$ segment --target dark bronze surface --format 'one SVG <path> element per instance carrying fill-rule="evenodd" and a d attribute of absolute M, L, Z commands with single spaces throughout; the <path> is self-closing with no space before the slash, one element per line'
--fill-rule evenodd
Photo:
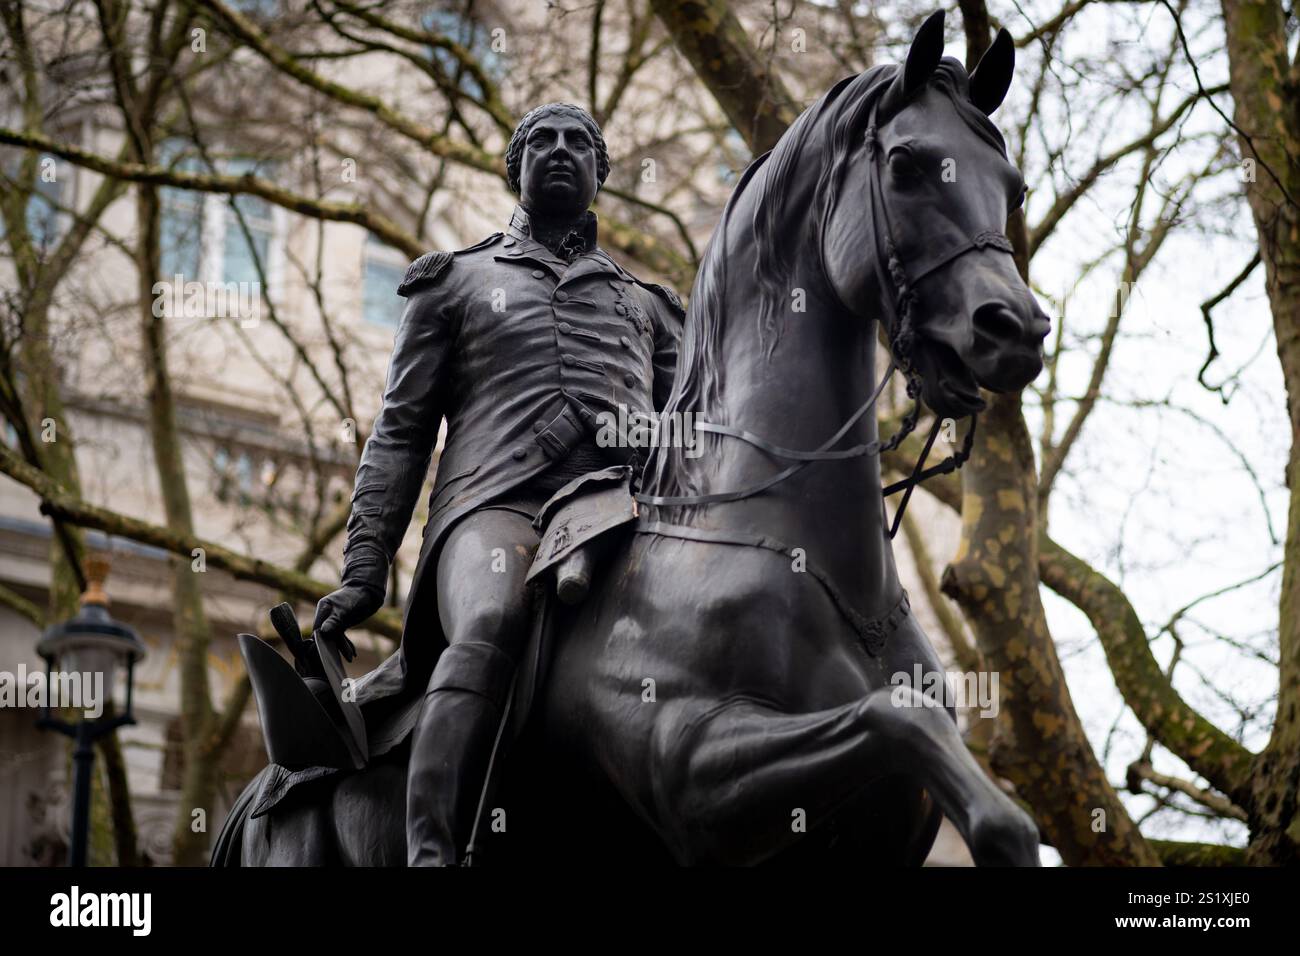
<path fill-rule="evenodd" d="M 973 76 L 942 52 L 942 13 L 920 29 L 903 67 L 879 66 L 836 84 L 745 172 L 709 245 L 694 288 L 674 380 L 677 315 L 667 297 L 634 281 L 603 253 L 581 250 L 594 225 L 523 221 L 471 250 L 415 263 L 385 401 L 358 474 L 344 582 L 355 589 L 320 612 L 327 633 L 367 606 L 408 521 L 442 414 L 450 424 L 400 652 L 360 683 L 367 723 L 389 743 L 361 772 L 294 776 L 273 765 L 248 788 L 218 841 L 216 864 L 459 862 L 509 689 L 533 703 L 519 736 L 505 740 L 498 786 L 487 793 L 476 848 L 485 862 L 920 864 L 945 813 L 982 864 L 1036 864 L 1037 830 L 976 765 L 957 733 L 953 713 L 893 679 L 941 668 L 898 583 L 882 497 L 875 415 L 855 413 L 877 386 L 876 319 L 884 324 L 895 363 L 935 413 L 960 418 L 982 408 L 979 390 L 1016 391 L 1038 374 L 1047 322 L 1017 274 L 1001 230 L 1024 189 L 990 120 L 1012 77 L 1011 40 L 1002 33 Z M 701 449 L 656 448 L 640 483 L 645 504 L 635 534 L 621 538 L 580 606 L 556 609 L 526 646 L 530 617 L 522 581 L 539 539 L 529 520 L 528 482 L 552 461 L 537 438 L 564 408 L 564 390 L 578 415 L 618 405 L 690 413 L 718 428 L 700 432 Z M 529 159 L 527 130 L 508 155 L 527 199 L 531 174 L 562 192 L 598 180 L 604 145 L 592 142 L 582 171 L 548 177 L 546 159 Z M 581 120 L 563 112 L 540 152 L 580 140 Z M 748 495 L 788 465 L 772 449 L 790 451 L 801 466 Z M 508 315 L 492 312 L 485 293 L 504 288 Z M 854 455 L 808 454 L 842 440 Z"/>

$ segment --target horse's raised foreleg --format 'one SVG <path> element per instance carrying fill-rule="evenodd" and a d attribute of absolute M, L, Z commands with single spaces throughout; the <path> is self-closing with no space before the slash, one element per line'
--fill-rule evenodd
<path fill-rule="evenodd" d="M 753 700 L 735 699 L 709 707 L 667 706 L 654 731 L 651 782 L 654 806 L 644 808 L 681 862 L 755 863 L 801 839 L 791 820 L 796 810 L 803 810 L 810 830 L 877 780 L 905 774 L 926 789 L 965 838 L 977 865 L 1037 865 L 1036 826 L 989 779 L 966 749 L 950 717 L 941 709 L 923 706 L 923 698 L 910 689 L 885 688 L 851 704 L 812 713 L 790 715 Z"/>

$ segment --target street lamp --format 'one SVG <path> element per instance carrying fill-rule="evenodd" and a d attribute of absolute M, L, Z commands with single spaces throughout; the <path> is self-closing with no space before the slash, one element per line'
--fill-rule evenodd
<path fill-rule="evenodd" d="M 93 556 L 86 560 L 87 587 L 82 596 L 80 612 L 70 620 L 47 628 L 37 645 L 37 653 L 46 661 L 46 697 L 38 727 L 52 729 L 74 739 L 74 783 L 69 865 L 77 867 L 86 865 L 94 742 L 120 726 L 136 723 L 132 712 L 134 665 L 145 656 L 146 648 L 135 630 L 113 619 L 108 611 L 109 600 L 103 586 L 110 566 L 106 558 Z M 99 718 L 86 718 L 85 708 L 93 705 L 87 698 L 98 674 L 104 698 Z M 113 705 L 117 673 L 125 667 L 125 703 L 120 713 Z M 72 724 L 54 716 L 59 705 L 82 707 L 83 717 Z M 80 688 L 81 700 L 69 700 Z"/>

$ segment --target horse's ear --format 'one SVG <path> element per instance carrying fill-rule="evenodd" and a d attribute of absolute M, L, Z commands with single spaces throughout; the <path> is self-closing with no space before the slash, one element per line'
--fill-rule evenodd
<path fill-rule="evenodd" d="M 925 84 L 938 65 L 943 53 L 944 45 L 943 31 L 945 16 L 944 10 L 940 9 L 927 18 L 918 31 L 909 49 L 903 74 L 903 86 L 902 93 L 906 97 Z"/>
<path fill-rule="evenodd" d="M 1004 29 L 1000 29 L 992 44 L 982 57 L 971 75 L 969 85 L 971 102 L 987 115 L 992 114 L 1001 104 L 1009 88 L 1014 70 L 1015 56 L 1015 46 L 1010 34 Z"/>

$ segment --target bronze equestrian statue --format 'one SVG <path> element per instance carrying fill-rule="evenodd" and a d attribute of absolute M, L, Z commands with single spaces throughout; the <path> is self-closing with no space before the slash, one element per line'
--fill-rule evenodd
<path fill-rule="evenodd" d="M 878 66 L 839 82 L 745 171 L 705 252 L 683 327 L 674 296 L 631 277 L 594 246 L 594 220 L 582 216 L 607 165 L 595 123 L 572 107 L 545 107 L 526 116 L 510 145 L 511 181 L 522 197 L 510 230 L 466 251 L 417 259 L 402 286 L 410 301 L 396 343 L 385 401 L 359 468 L 341 589 L 320 602 L 313 641 L 302 642 L 287 608 L 277 619 L 303 682 L 267 644 L 241 634 L 272 761 L 238 799 L 214 847 L 213 865 L 387 865 L 463 862 L 468 849 L 494 865 L 558 859 L 588 862 L 921 864 L 946 813 L 980 865 L 1037 864 L 1037 829 L 970 758 L 949 712 L 890 678 L 941 669 L 897 579 L 881 485 L 879 453 L 916 425 L 921 399 L 939 419 L 971 417 L 966 445 L 949 459 L 883 490 L 901 491 L 962 463 L 984 390 L 1017 391 L 1038 375 L 1048 322 L 1017 273 L 1003 226 L 1025 191 L 990 115 L 1002 101 L 1013 74 L 1014 46 L 1004 30 L 972 74 L 942 52 L 942 12 L 919 30 L 903 66 Z M 399 651 L 352 687 L 342 681 L 336 657 L 346 631 L 380 606 L 387 567 L 412 511 L 442 414 L 449 426 Z M 699 448 L 594 442 L 593 418 L 616 406 L 696 416 Z M 896 370 L 917 402 L 898 435 L 880 439 L 874 414 L 877 397 Z M 876 319 L 889 342 L 889 373 L 878 377 Z M 564 579 L 580 597 L 578 604 L 553 600 Z"/>

